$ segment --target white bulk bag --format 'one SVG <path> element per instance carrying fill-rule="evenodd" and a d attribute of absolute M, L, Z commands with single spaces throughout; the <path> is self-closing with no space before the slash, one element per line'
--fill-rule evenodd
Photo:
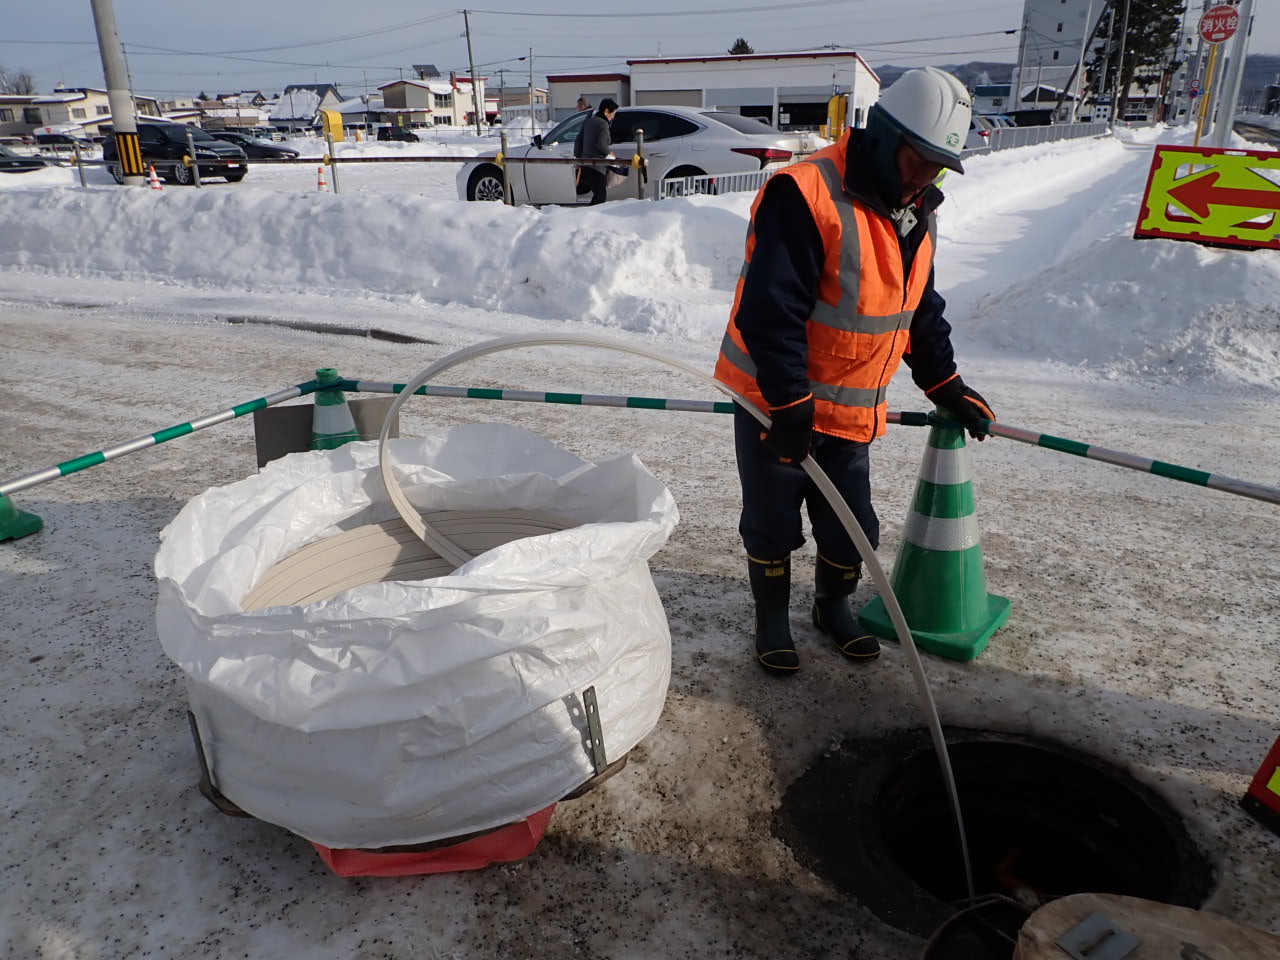
<path fill-rule="evenodd" d="M 159 582 L 157 626 L 164 651 L 186 672 L 189 697 L 214 783 L 245 811 L 329 847 L 374 848 L 454 837 L 520 820 L 566 795 L 594 775 L 580 694 L 594 686 L 608 759 L 619 759 L 653 729 L 662 709 L 670 672 L 670 636 L 646 561 L 664 544 L 679 518 L 671 494 L 632 454 L 591 464 L 520 428 L 489 424 L 436 430 L 424 438 L 387 442 L 401 488 L 418 510 L 518 509 L 550 513 L 575 524 L 561 532 L 510 542 L 433 581 L 372 583 L 311 605 L 244 612 L 239 604 L 272 566 L 311 542 L 396 516 L 379 476 L 377 443 L 352 443 L 333 451 L 295 454 L 274 462 L 254 476 L 194 497 L 163 532 L 154 568 Z"/>

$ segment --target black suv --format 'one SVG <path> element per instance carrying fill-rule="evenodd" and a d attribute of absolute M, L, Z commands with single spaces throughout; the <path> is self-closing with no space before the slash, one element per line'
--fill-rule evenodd
<path fill-rule="evenodd" d="M 385 126 L 377 128 L 376 141 L 420 142 L 419 137 L 407 128 L 394 126 Z"/>
<path fill-rule="evenodd" d="M 138 123 L 138 130 L 144 166 L 154 165 L 157 173 L 176 183 L 188 184 L 194 181 L 193 170 L 181 161 L 187 152 L 187 134 L 191 135 L 201 178 L 223 177 L 229 182 L 240 182 L 247 173 L 246 156 L 241 147 L 215 139 L 202 129 L 184 123 Z M 115 138 L 111 135 L 103 145 L 103 158 L 117 183 L 123 183 L 123 174 L 119 163 Z"/>

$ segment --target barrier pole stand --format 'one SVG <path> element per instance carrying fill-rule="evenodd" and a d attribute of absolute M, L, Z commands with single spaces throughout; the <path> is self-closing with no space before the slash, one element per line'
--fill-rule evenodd
<path fill-rule="evenodd" d="M 195 160 L 196 156 L 192 134 L 189 129 L 186 133 L 186 140 L 188 149 L 187 156 L 184 161 L 189 161 L 189 165 L 193 176 L 193 181 L 196 187 L 200 188 L 202 184 L 198 165 Z"/>
<path fill-rule="evenodd" d="M 500 131 L 500 152 L 497 160 L 502 172 L 504 192 L 503 202 L 507 205 L 513 205 L 513 199 L 511 193 L 508 169 L 506 161 L 508 150 L 508 137 L 505 129 Z"/>
<path fill-rule="evenodd" d="M 325 159 L 325 163 L 331 166 L 332 170 L 333 192 L 336 194 L 340 193 L 338 167 L 336 152 L 334 144 L 333 136 L 330 132 L 326 137 L 328 148 L 328 154 Z"/>
<path fill-rule="evenodd" d="M 646 173 L 644 153 L 644 135 L 643 130 L 636 130 L 636 147 L 632 162 L 636 172 L 637 184 L 637 199 L 644 200 L 645 177 Z"/>
<path fill-rule="evenodd" d="M 78 143 L 73 143 L 74 161 L 78 172 L 81 188 L 87 187 L 86 177 Z"/>

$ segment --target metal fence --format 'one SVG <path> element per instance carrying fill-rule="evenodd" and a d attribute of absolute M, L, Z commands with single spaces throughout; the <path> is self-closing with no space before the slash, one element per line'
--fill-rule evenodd
<path fill-rule="evenodd" d="M 998 128 L 992 131 L 985 147 L 964 150 L 964 156 L 980 155 L 1000 150 L 1068 139 L 1102 136 L 1109 132 L 1110 126 L 1106 121 L 1026 127 Z M 768 170 L 737 174 L 708 175 L 675 179 L 658 180 L 654 185 L 654 198 L 658 200 L 702 194 L 717 195 L 735 192 L 757 191 L 780 167 Z M 1126 123 L 1125 127 L 1141 125 Z"/>
<path fill-rule="evenodd" d="M 662 179 L 655 182 L 654 198 L 658 200 L 696 195 L 717 195 L 738 192 L 756 192 L 779 168 L 742 173 L 695 176 L 676 179 Z"/>
<path fill-rule="evenodd" d="M 1069 139 L 1102 136 L 1109 132 L 1111 126 L 1105 122 L 1092 122 L 1088 123 L 1057 124 L 1023 127 L 1002 127 L 993 129 L 987 139 L 987 146 L 964 150 L 964 156 L 979 155 L 1001 150 Z"/>

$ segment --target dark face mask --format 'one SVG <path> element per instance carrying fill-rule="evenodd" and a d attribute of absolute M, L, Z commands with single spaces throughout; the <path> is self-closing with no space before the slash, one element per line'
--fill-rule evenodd
<path fill-rule="evenodd" d="M 877 195 L 890 211 L 901 209 L 903 186 L 896 160 L 896 155 L 903 136 L 883 115 L 877 106 L 873 106 L 869 112 L 867 125 L 863 141 L 863 158 L 868 175 Z"/>

